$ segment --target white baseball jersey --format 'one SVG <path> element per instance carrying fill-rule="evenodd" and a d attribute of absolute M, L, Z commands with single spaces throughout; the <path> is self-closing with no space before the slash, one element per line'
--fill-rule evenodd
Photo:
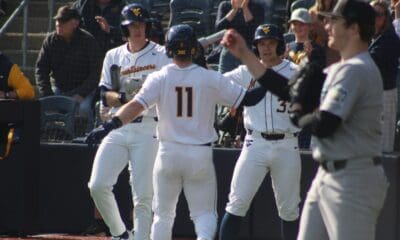
<path fill-rule="evenodd" d="M 288 116 L 289 103 L 281 100 L 277 96 L 267 92 L 264 98 L 254 106 L 244 107 L 244 124 L 245 128 L 260 132 L 277 133 L 293 133 L 300 130 L 292 124 Z M 224 76 L 228 77 L 245 88 L 252 88 L 253 86 L 259 86 L 259 83 L 253 80 L 253 78 L 246 65 L 242 65 L 232 71 L 225 73 Z M 279 64 L 273 67 L 273 70 L 289 79 L 296 73 L 298 68 L 297 65 L 285 59 Z"/>
<path fill-rule="evenodd" d="M 157 123 L 155 118 L 156 114 L 154 109 L 145 117 L 137 121 L 126 125 L 109 133 L 103 140 L 98 149 L 94 162 L 89 184 L 91 195 L 99 211 L 113 236 L 118 236 L 126 230 L 125 225 L 121 219 L 116 201 L 111 188 L 116 182 L 121 172 L 129 162 L 130 180 L 132 189 L 134 229 L 136 239 L 150 239 L 150 231 L 152 219 L 153 179 L 153 168 L 158 147 L 158 140 L 154 137 Z M 141 51 L 133 53 L 129 52 L 127 43 L 107 52 L 104 62 L 100 85 L 112 89 L 112 84 L 110 68 L 114 64 L 120 66 L 120 87 L 119 91 L 132 96 L 138 91 L 149 73 L 159 70 L 162 66 L 171 62 L 166 56 L 164 48 L 150 41 Z M 110 115 L 116 112 L 117 108 L 112 108 Z"/>
<path fill-rule="evenodd" d="M 99 85 L 107 87 L 108 89 L 112 89 L 112 83 L 110 71 L 110 67 L 114 64 L 120 67 L 120 88 L 119 92 L 124 92 L 128 95 L 133 95 L 138 92 L 146 78 L 150 73 L 160 69 L 167 64 L 171 63 L 171 59 L 167 58 L 164 47 L 150 41 L 143 49 L 137 52 L 133 53 L 128 50 L 128 45 L 127 43 L 111 50 L 107 52 L 104 61 L 101 79 Z M 153 108 L 146 116 L 155 117 L 156 115 L 155 110 Z M 112 113 L 116 112 L 118 108 L 111 108 Z"/>
<path fill-rule="evenodd" d="M 192 144 L 201 144 L 213 142 L 218 139 L 214 127 L 215 105 L 219 104 L 236 107 L 239 105 L 246 92 L 244 88 L 234 83 L 216 71 L 207 70 L 195 64 L 193 64 L 185 68 L 180 68 L 174 64 L 171 64 L 166 66 L 159 71 L 149 75 L 141 90 L 135 97 L 146 109 L 155 104 L 157 105 L 157 111 L 159 118 L 159 123 L 157 127 L 157 132 L 160 142 L 164 140 L 181 143 Z"/>
<path fill-rule="evenodd" d="M 255 195 L 268 172 L 270 173 L 278 211 L 280 218 L 286 221 L 294 221 L 299 217 L 300 187 L 301 163 L 300 155 L 298 149 L 297 139 L 293 133 L 299 131 L 290 121 L 288 112 L 289 104 L 280 100 L 269 92 L 267 92 L 263 99 L 255 105 L 250 107 L 244 107 L 244 125 L 247 131 L 242 151 L 236 163 L 231 183 L 231 187 L 229 195 L 229 201 L 226 207 L 226 211 L 237 216 L 245 216 Z M 236 69 L 223 75 L 226 76 L 241 84 L 242 86 L 250 88 L 257 84 L 253 79 L 247 67 L 242 65 Z M 297 65 L 287 60 L 284 60 L 279 64 L 271 68 L 287 78 L 291 78 L 297 71 Z M 277 140 L 271 140 L 263 138 L 262 133 L 284 133 L 284 138 Z"/>

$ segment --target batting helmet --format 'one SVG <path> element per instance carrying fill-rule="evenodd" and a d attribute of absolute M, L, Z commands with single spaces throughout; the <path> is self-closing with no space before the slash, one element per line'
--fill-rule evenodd
<path fill-rule="evenodd" d="M 121 13 L 121 28 L 124 36 L 127 37 L 129 36 L 129 31 L 127 28 L 127 26 L 133 23 L 138 22 L 142 22 L 146 23 L 146 36 L 148 36 L 151 30 L 151 20 L 150 15 L 146 8 L 142 5 L 138 3 L 133 3 L 124 7 Z"/>
<path fill-rule="evenodd" d="M 192 27 L 186 24 L 181 24 L 171 27 L 169 30 L 166 37 L 166 53 L 169 58 L 172 58 L 173 56 L 186 57 L 194 57 L 197 53 L 197 38 L 194 31 Z"/>
<path fill-rule="evenodd" d="M 278 45 L 276 51 L 277 55 L 282 55 L 285 51 L 285 45 L 284 40 L 283 33 L 279 27 L 277 25 L 273 24 L 265 24 L 258 26 L 255 32 L 254 37 L 253 44 L 255 48 L 256 54 L 258 54 L 257 45 L 258 41 L 262 39 L 274 39 L 278 41 Z"/>

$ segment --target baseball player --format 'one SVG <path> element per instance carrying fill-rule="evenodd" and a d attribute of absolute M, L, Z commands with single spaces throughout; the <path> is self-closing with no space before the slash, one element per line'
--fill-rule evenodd
<path fill-rule="evenodd" d="M 240 224 L 247 212 L 253 198 L 266 175 L 270 171 L 278 211 L 282 221 L 282 233 L 285 239 L 296 239 L 299 213 L 301 162 L 296 135 L 299 129 L 290 122 L 288 111 L 290 104 L 267 92 L 263 99 L 254 106 L 244 108 L 244 125 L 247 131 L 243 148 L 234 170 L 228 202 L 225 215 L 222 221 L 220 232 L 220 239 L 235 239 L 240 229 Z M 267 68 L 271 68 L 278 73 L 290 79 L 297 70 L 297 65 L 280 57 L 286 51 L 282 32 L 276 25 L 270 24 L 259 25 L 255 32 L 253 43 L 262 64 Z M 246 88 L 258 85 L 245 65 L 240 65 L 236 70 L 223 74 Z"/>
<path fill-rule="evenodd" d="M 300 222 L 298 240 L 319 240 L 323 239 L 342 240 L 370 240 L 375 239 L 375 230 L 378 216 L 383 205 L 388 186 L 387 180 L 382 165 L 380 156 L 382 148 L 380 144 L 383 89 L 381 76 L 379 70 L 368 52 L 368 44 L 374 32 L 375 14 L 373 9 L 367 2 L 356 0 L 338 0 L 332 12 L 323 13 L 329 38 L 328 44 L 330 48 L 337 50 L 341 56 L 341 61 L 326 68 L 327 76 L 322 89 L 319 106 L 311 111 L 305 111 L 307 94 L 310 89 L 302 88 L 301 82 L 305 83 L 307 78 L 299 79 L 299 92 L 293 91 L 292 121 L 301 127 L 310 129 L 313 136 L 312 156 L 320 166 L 307 195 Z M 277 91 L 279 85 L 283 86 L 283 80 L 278 78 L 272 79 L 273 71 L 263 69 L 249 50 L 247 50 L 243 39 L 231 30 L 223 39 L 223 44 L 247 65 L 260 84 L 280 96 L 287 95 L 287 93 Z"/>
<path fill-rule="evenodd" d="M 97 207 L 109 229 L 113 239 L 131 239 L 131 232 L 127 231 L 120 215 L 112 190 L 120 173 L 129 162 L 130 179 L 133 199 L 134 240 L 148 240 L 151 228 L 152 216 L 151 208 L 153 195 L 152 174 L 158 143 L 156 137 L 157 114 L 154 108 L 149 108 L 146 113 L 139 116 L 125 126 L 113 132 L 102 141 L 96 154 L 89 183 L 90 193 Z M 103 65 L 102 76 L 100 83 L 102 105 L 111 107 L 110 112 L 112 117 L 120 106 L 128 102 L 140 89 L 148 74 L 157 70 L 171 62 L 166 56 L 164 47 L 146 39 L 146 35 L 151 29 L 149 14 L 141 4 L 130 4 L 123 9 L 121 26 L 123 33 L 127 39 L 127 43 L 107 52 Z"/>
<path fill-rule="evenodd" d="M 150 74 L 140 91 L 130 102 L 122 107 L 112 119 L 90 133 L 88 138 L 94 140 L 119 130 L 121 126 L 127 124 L 144 110 L 155 104 L 159 115 L 159 120 L 157 128 L 157 135 L 160 141 L 154 169 L 154 216 L 151 234 L 151 240 L 170 240 L 172 236 L 172 230 L 178 198 L 182 189 L 188 202 L 191 218 L 194 223 L 198 240 L 210 240 L 214 239 L 217 226 L 217 213 L 216 209 L 217 195 L 215 170 L 213 164 L 211 143 L 217 139 L 217 135 L 213 125 L 214 121 L 215 105 L 220 104 L 235 107 L 257 103 L 265 94 L 265 89 L 259 87 L 253 92 L 248 92 L 242 87 L 234 83 L 216 71 L 207 70 L 191 62 L 197 51 L 197 40 L 193 29 L 189 25 L 183 24 L 174 26 L 168 31 L 166 39 L 166 47 L 167 55 L 173 58 L 174 64 L 167 65 L 157 72 Z"/>

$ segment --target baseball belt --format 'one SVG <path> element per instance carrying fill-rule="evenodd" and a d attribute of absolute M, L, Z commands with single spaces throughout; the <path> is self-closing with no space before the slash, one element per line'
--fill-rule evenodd
<path fill-rule="evenodd" d="M 266 140 L 270 141 L 275 140 L 281 140 L 285 138 L 292 137 L 297 137 L 298 135 L 298 133 L 268 133 L 260 132 L 261 137 L 262 137 Z M 246 129 L 248 135 L 252 135 L 254 131 L 250 129 Z"/>
<path fill-rule="evenodd" d="M 346 159 L 342 159 L 344 160 L 339 160 L 329 161 L 319 162 L 320 166 L 326 171 L 329 172 L 333 172 L 338 171 L 345 168 L 347 164 L 348 160 Z M 373 165 L 378 165 L 382 164 L 382 160 L 381 157 L 377 156 L 378 157 L 373 157 L 372 160 Z"/>
<path fill-rule="evenodd" d="M 140 116 L 131 121 L 131 123 L 141 123 L 143 120 L 143 116 Z M 152 119 L 156 122 L 158 122 L 158 117 L 153 117 Z"/>

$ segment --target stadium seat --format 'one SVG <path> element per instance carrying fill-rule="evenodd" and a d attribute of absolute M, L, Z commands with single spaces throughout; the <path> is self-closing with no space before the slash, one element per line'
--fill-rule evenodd
<path fill-rule="evenodd" d="M 213 9 L 213 5 L 212 0 L 171 0 L 170 5 L 170 20 L 169 27 L 179 24 L 185 23 L 191 26 L 195 29 L 198 38 L 209 34 L 211 29 L 211 13 Z"/>

